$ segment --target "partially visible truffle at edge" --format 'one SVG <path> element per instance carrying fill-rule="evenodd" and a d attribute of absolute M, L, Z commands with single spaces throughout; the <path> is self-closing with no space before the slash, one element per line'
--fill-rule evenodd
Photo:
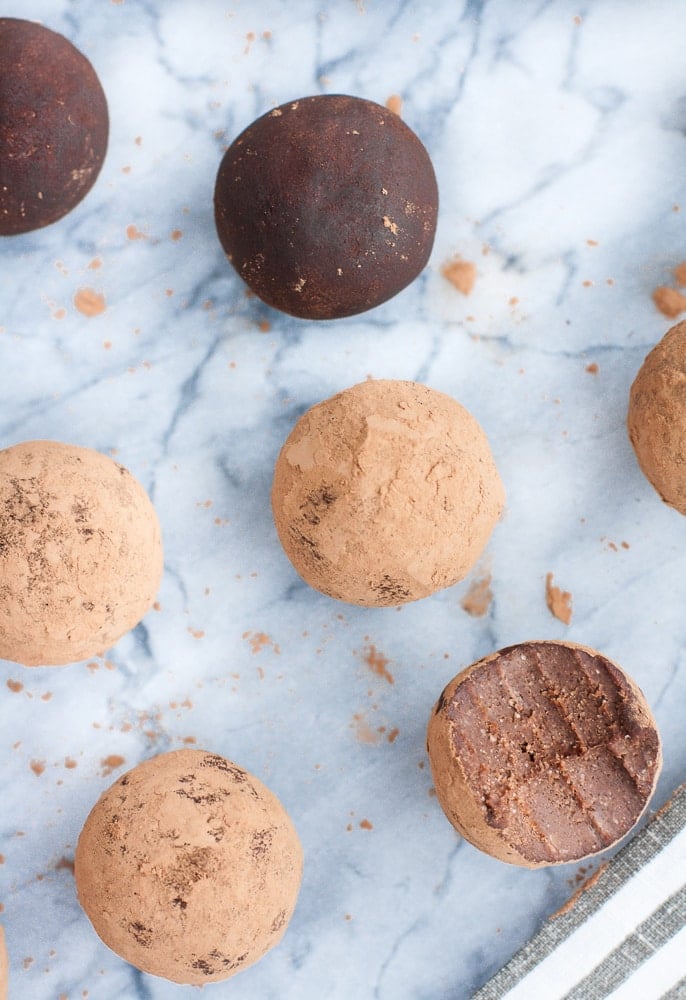
<path fill-rule="evenodd" d="M 18 235 L 49 225 L 66 215 L 82 200 L 95 183 L 105 158 L 109 132 L 109 120 L 106 98 L 97 74 L 88 59 L 63 36 L 35 22 L 16 18 L 0 18 L 0 236 Z"/>
<path fill-rule="evenodd" d="M 671 328 L 645 358 L 631 387 L 627 423 L 629 436 L 641 470 L 665 503 L 686 516 L 686 319 Z"/>
<path fill-rule="evenodd" d="M 61 665 L 103 653 L 139 622 L 152 606 L 162 574 L 163 560 L 160 525 L 152 503 L 139 481 L 125 468 L 97 450 L 51 441 L 25 441 L 0 451 L 0 578 L 4 587 L 0 607 L 0 657 L 26 666 Z"/>
<path fill-rule="evenodd" d="M 217 233 L 229 260 L 254 293 L 275 309 L 306 319 L 334 319 L 367 311 L 396 295 L 419 275 L 428 261 L 434 240 L 438 207 L 438 189 L 431 160 L 419 137 L 395 114 L 370 100 L 344 95 L 316 95 L 286 103 L 261 116 L 240 134 L 225 153 L 217 174 L 214 199 Z"/>

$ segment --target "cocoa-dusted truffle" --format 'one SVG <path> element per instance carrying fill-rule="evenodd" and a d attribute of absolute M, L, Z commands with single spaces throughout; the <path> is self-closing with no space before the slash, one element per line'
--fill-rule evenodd
<path fill-rule="evenodd" d="M 102 653 L 139 622 L 154 600 L 162 572 L 162 549 L 159 524 L 154 508 L 140 483 L 122 466 L 97 451 L 52 441 L 29 441 L 0 451 L 0 578 L 2 589 L 0 604 L 0 657 L 28 666 L 64 664 Z"/>
<path fill-rule="evenodd" d="M 504 500 L 503 488 L 483 430 L 467 410 L 446 394 L 411 381 L 371 380 L 354 386 L 311 408 L 300 418 L 283 446 L 276 464 L 272 490 L 272 504 L 277 533 L 293 566 L 310 585 L 328 595 L 353 604 L 372 606 L 397 605 L 425 597 L 462 579 L 477 561 L 501 512 Z"/>
<path fill-rule="evenodd" d="M 646 357 L 631 387 L 628 414 L 628 432 L 641 469 L 646 477 L 665 502 L 682 514 L 686 514 L 686 319 L 671 328 Z"/>
<path fill-rule="evenodd" d="M 219 755 L 188 749 L 167 753 L 144 762 L 117 780 L 101 797 L 89 815 L 78 840 L 75 858 L 75 877 L 79 900 L 101 939 L 119 955 L 139 969 L 178 983 L 199 984 L 225 979 L 257 961 L 282 938 L 295 907 L 302 873 L 302 853 L 298 836 L 284 808 L 274 794 L 247 771 Z"/>
<path fill-rule="evenodd" d="M 9 964 L 8 957 L 5 945 L 3 926 L 0 926 L 0 1000 L 7 1000 L 8 992 L 8 986 Z"/>
<path fill-rule="evenodd" d="M 428 261 L 435 234 L 438 200 L 436 179 L 428 153 L 414 132 L 395 114 L 374 102 L 345 95 L 318 95 L 283 104 L 254 121 L 230 146 L 219 167 L 215 190 L 215 217 L 220 242 L 238 273 L 261 299 L 278 310 L 307 319 L 331 319 L 363 312 L 391 298 L 416 278 Z"/>
<path fill-rule="evenodd" d="M 0 235 L 6 236 L 29 232 L 54 222 L 68 213 L 84 198 L 96 180 L 106 154 L 109 126 L 106 98 L 98 78 L 89 60 L 63 36 L 37 23 L 17 18 L 0 18 Z"/>
<path fill-rule="evenodd" d="M 449 820 L 464 837 L 481 850 L 504 861 L 531 868 L 580 860 L 613 846 L 636 824 L 652 795 L 661 767 L 661 749 L 656 723 L 641 691 L 618 666 L 594 650 L 574 643 L 536 641 L 505 648 L 468 667 L 447 685 L 433 710 L 428 729 L 428 751 L 438 800 Z"/>

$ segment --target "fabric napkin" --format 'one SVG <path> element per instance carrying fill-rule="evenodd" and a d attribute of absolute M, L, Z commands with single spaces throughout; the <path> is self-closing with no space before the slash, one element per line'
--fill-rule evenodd
<path fill-rule="evenodd" d="M 680 787 L 664 808 L 579 890 L 578 894 L 554 917 L 489 981 L 472 996 L 472 1000 L 664 1000 L 686 1000 L 686 785 Z"/>

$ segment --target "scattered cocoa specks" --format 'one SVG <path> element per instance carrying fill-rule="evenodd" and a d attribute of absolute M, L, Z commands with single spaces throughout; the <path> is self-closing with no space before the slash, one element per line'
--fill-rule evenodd
<path fill-rule="evenodd" d="M 686 261 L 683 261 L 674 268 L 674 277 L 677 284 L 681 287 L 686 287 Z"/>
<path fill-rule="evenodd" d="M 476 266 L 472 262 L 462 259 L 458 254 L 441 267 L 441 274 L 460 292 L 465 295 L 469 295 L 473 289 L 476 279 Z"/>
<path fill-rule="evenodd" d="M 553 584 L 553 574 L 549 572 L 546 576 L 546 602 L 550 611 L 555 617 L 566 625 L 570 624 L 572 616 L 572 596 L 570 592 L 561 589 Z"/>
<path fill-rule="evenodd" d="M 73 876 L 74 872 L 74 860 L 67 857 L 63 855 L 55 865 L 55 870 L 68 870 Z"/>
<path fill-rule="evenodd" d="M 467 613 L 473 617 L 484 617 L 488 611 L 493 598 L 493 594 L 490 586 L 491 582 L 491 577 L 489 573 L 483 576 L 476 578 L 471 584 L 468 591 L 461 601 L 461 606 Z"/>
<path fill-rule="evenodd" d="M 373 830 L 373 824 L 367 819 L 362 819 L 359 824 L 360 828 L 367 830 Z"/>
<path fill-rule="evenodd" d="M 589 373 L 594 375 L 599 373 L 599 367 L 597 363 L 593 362 L 586 365 L 585 370 L 588 374 Z"/>
<path fill-rule="evenodd" d="M 76 308 L 82 315 L 91 318 L 102 314 L 106 309 L 106 303 L 104 295 L 90 288 L 79 288 L 74 296 L 73 301 Z"/>
<path fill-rule="evenodd" d="M 129 224 L 126 229 L 126 235 L 128 239 L 132 241 L 141 240 L 147 240 L 147 235 L 136 227 L 137 226 L 133 224 Z"/>
<path fill-rule="evenodd" d="M 387 666 L 391 661 L 380 652 L 378 651 L 373 643 L 369 642 L 363 651 L 362 658 L 368 667 L 376 674 L 384 679 L 390 684 L 394 684 L 394 676 L 388 671 Z M 370 640 L 365 636 L 365 642 Z"/>
<path fill-rule="evenodd" d="M 249 642 L 253 654 L 259 653 L 266 647 L 270 646 L 275 654 L 280 654 L 280 648 L 265 632 L 257 632 L 247 631 L 242 634 L 242 638 Z"/>
<path fill-rule="evenodd" d="M 351 726 L 355 731 L 356 739 L 361 743 L 371 745 L 378 745 L 380 737 L 372 728 L 365 719 L 363 713 L 354 713 Z"/>
<path fill-rule="evenodd" d="M 106 777 L 113 773 L 113 771 L 121 767 L 125 762 L 125 757 L 116 754 L 112 754 L 101 760 L 101 768 L 102 766 L 101 776 Z"/>
<path fill-rule="evenodd" d="M 387 109 L 401 118 L 402 112 L 402 97 L 397 94 L 391 94 L 388 98 L 385 103 Z"/>
<path fill-rule="evenodd" d="M 9 690 L 15 693 L 20 693 L 24 688 L 23 682 L 12 680 L 14 679 L 8 679 L 6 683 Z"/>
<path fill-rule="evenodd" d="M 32 759 L 30 763 L 30 767 L 34 774 L 39 777 L 44 773 L 46 766 L 45 761 L 35 760 L 37 759 Z"/>

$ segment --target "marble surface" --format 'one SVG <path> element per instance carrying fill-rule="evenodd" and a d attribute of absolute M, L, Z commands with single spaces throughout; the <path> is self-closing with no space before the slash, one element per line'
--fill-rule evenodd
<path fill-rule="evenodd" d="M 521 639 L 566 637 L 601 649 L 637 679 L 654 709 L 664 740 L 665 764 L 653 807 L 686 777 L 686 618 L 686 520 L 662 504 L 637 467 L 625 430 L 628 388 L 644 356 L 671 324 L 651 300 L 686 254 L 686 86 L 683 69 L 686 5 L 679 0 L 396 2 L 392 0 L 118 0 L 4 0 L 2 14 L 34 18 L 65 34 L 93 60 L 109 99 L 112 137 L 105 166 L 92 193 L 71 215 L 46 230 L 0 242 L 0 446 L 44 436 L 96 448 L 124 463 L 148 488 L 162 521 L 166 558 L 158 608 L 103 658 L 62 668 L 29 670 L 0 663 L 0 902 L 11 955 L 11 996 L 40 1000 L 192 997 L 197 993 L 136 972 L 101 945 L 77 903 L 71 869 L 77 833 L 98 795 L 123 770 L 160 751 L 187 745 L 209 748 L 250 769 L 281 797 L 301 834 L 307 863 L 298 908 L 282 944 L 251 970 L 205 990 L 208 996 L 273 1000 L 456 1000 L 470 996 L 569 896 L 583 873 L 578 865 L 528 873 L 490 859 L 457 838 L 433 797 L 423 738 L 430 708 L 449 677 L 481 655 Z M 308 588 L 295 574 L 278 544 L 268 502 L 274 459 L 293 423 L 308 406 L 368 376 L 414 379 L 451 394 L 471 410 L 486 429 L 507 490 L 507 510 L 471 579 L 402 610 L 342 606 Z M 430 265 L 410 289 L 368 314 L 330 324 L 288 319 L 249 297 L 222 255 L 213 226 L 212 189 L 222 150 L 255 116 L 286 100 L 321 92 L 348 92 L 384 103 L 399 94 L 404 119 L 423 139 L 435 164 L 441 195 L 439 227 Z M 467 297 L 444 278 L 441 267 L 456 254 L 476 265 L 476 285 Z M 571 624 L 554 617 L 545 603 L 547 574 L 571 596 Z M 491 581 L 481 617 L 462 607 L 475 582 Z M 83 315 L 84 288 L 103 296 L 103 311 Z"/>

